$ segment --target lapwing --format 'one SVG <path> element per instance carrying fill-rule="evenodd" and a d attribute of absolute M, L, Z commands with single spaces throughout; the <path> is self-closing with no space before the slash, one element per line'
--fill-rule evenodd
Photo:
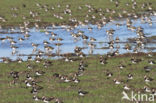
<path fill-rule="evenodd" d="M 83 92 L 80 88 L 78 91 L 78 95 L 80 96 L 84 96 L 90 92 L 84 91 Z"/>

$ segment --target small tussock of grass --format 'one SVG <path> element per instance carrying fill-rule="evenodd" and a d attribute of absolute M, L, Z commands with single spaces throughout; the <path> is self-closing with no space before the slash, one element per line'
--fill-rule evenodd
<path fill-rule="evenodd" d="M 47 68 L 42 67 L 43 62 L 38 64 L 34 62 L 29 62 L 31 64 L 34 66 L 34 69 L 30 70 L 27 69 L 26 66 L 28 62 L 24 62 L 20 64 L 16 62 L 13 62 L 8 64 L 0 63 L 0 70 L 1 68 L 0 77 L 0 92 L 1 94 L 0 99 L 0 103 L 35 103 L 32 98 L 34 96 L 30 93 L 31 89 L 32 88 L 25 88 L 25 84 L 22 82 L 24 81 L 26 77 L 26 73 L 29 71 L 30 75 L 34 76 L 36 70 L 40 70 L 45 71 L 44 75 L 36 79 L 39 83 L 36 83 L 39 85 L 43 87 L 43 89 L 39 91 L 38 96 L 46 96 L 50 97 L 52 96 L 57 97 L 61 99 L 66 103 L 125 103 L 123 102 L 131 103 L 125 100 L 121 101 L 122 94 L 121 94 L 123 90 L 123 85 L 126 84 L 131 87 L 133 91 L 137 91 L 140 90 L 146 85 L 144 81 L 144 75 L 146 75 L 152 77 L 153 79 L 156 78 L 155 73 L 156 75 L 156 69 L 153 69 L 151 72 L 147 73 L 144 70 L 144 66 L 149 65 L 147 60 L 151 59 L 145 55 L 126 55 L 124 56 L 112 57 L 108 59 L 108 63 L 104 65 L 100 64 L 99 60 L 99 56 L 95 56 L 89 57 L 83 59 L 86 64 L 88 64 L 88 67 L 84 68 L 86 69 L 83 76 L 79 77 L 80 81 L 80 83 L 79 84 L 69 83 L 65 83 L 61 82 L 58 78 L 54 78 L 53 75 L 55 73 L 70 75 L 78 70 L 78 66 L 80 61 L 81 60 L 75 61 L 72 63 L 66 62 L 62 60 L 51 60 L 53 63 L 53 65 Z M 16 71 L 20 72 L 19 76 L 20 76 L 19 80 L 18 80 L 16 85 L 9 83 L 13 80 L 10 76 L 9 78 L 9 73 L 12 71 Z M 131 64 L 130 60 L 132 56 L 135 56 L 143 60 L 140 63 L 136 64 L 128 65 Z M 78 89 L 81 88 L 89 92 L 90 93 L 83 97 L 78 97 Z M 113 81 L 114 77 L 124 82 L 124 84 L 119 85 L 115 85 Z M 127 74 L 130 73 L 134 75 L 134 79 L 127 82 Z M 106 71 L 109 71 L 113 73 L 113 77 L 109 79 L 107 79 L 106 75 Z M 155 87 L 156 83 L 156 79 L 147 85 L 150 87 Z M 118 67 L 121 62 L 127 67 L 122 70 L 118 68 Z M 154 55 L 152 59 L 156 60 L 156 56 Z M 153 65 L 153 67 L 156 67 L 156 65 Z M 37 103 L 41 103 L 43 102 L 39 102 Z"/>

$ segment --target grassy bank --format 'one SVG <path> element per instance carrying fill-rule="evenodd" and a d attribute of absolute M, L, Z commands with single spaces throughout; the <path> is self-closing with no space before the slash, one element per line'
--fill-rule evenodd
<path fill-rule="evenodd" d="M 36 21 L 38 18 L 40 21 L 39 23 L 43 25 L 45 24 L 46 25 L 53 23 L 60 24 L 70 24 L 69 18 L 75 18 L 79 21 L 85 22 L 83 21 L 87 18 L 90 22 L 94 23 L 98 21 L 103 17 L 105 16 L 106 18 L 110 17 L 114 18 L 118 18 L 119 17 L 118 14 L 119 12 L 124 17 L 128 16 L 122 12 L 126 9 L 127 13 L 133 13 L 140 14 L 141 12 L 145 12 L 149 10 L 148 7 L 150 4 L 151 3 L 152 11 L 156 10 L 156 1 L 154 0 L 136 0 L 136 4 L 137 2 L 135 9 L 132 9 L 132 1 L 130 0 L 120 0 L 119 3 L 118 7 L 116 7 L 115 2 L 110 2 L 110 0 L 77 0 L 79 1 L 73 0 L 10 0 L 1 0 L 0 3 L 0 17 L 4 18 L 6 21 L 7 22 L 2 22 L 2 20 L 0 20 L 0 24 L 4 26 L 19 26 L 20 23 L 21 25 L 24 21 L 28 21 L 31 23 L 37 22 Z M 69 5 L 69 9 L 72 11 L 72 15 L 64 14 L 64 11 L 66 7 L 67 9 L 66 5 Z M 88 7 L 85 6 L 86 4 L 91 5 L 91 12 L 88 12 Z M 59 19 L 55 17 L 54 18 L 54 14 L 58 15 L 63 17 L 63 19 Z M 34 14 L 38 14 L 34 17 L 31 17 L 33 16 L 29 14 L 31 10 Z M 142 3 L 146 3 L 148 6 L 144 8 L 142 8 L 140 7 L 144 4 Z M 110 9 L 111 12 L 106 12 L 106 8 Z M 96 18 L 94 19 L 90 18 L 92 17 L 93 14 Z M 81 10 L 77 9 L 79 8 L 80 5 L 82 8 Z M 39 7 L 36 5 L 37 3 L 41 5 Z M 115 13 L 111 13 L 114 9 Z M 86 15 L 87 14 L 90 16 L 86 17 Z M 128 3 L 129 5 L 127 6 L 126 4 Z M 99 14 L 101 13 L 102 15 L 100 16 Z M 60 6 L 60 7 L 58 6 L 59 4 Z M 54 10 L 52 8 L 53 6 Z M 25 17 L 25 19 L 22 18 Z M 100 10 L 101 7 L 101 12 Z"/>
<path fill-rule="evenodd" d="M 144 54 L 136 55 L 129 55 L 125 55 L 116 57 L 112 57 L 107 60 L 107 64 L 102 65 L 99 61 L 99 56 L 95 56 L 82 59 L 86 65 L 89 65 L 85 69 L 83 76 L 78 77 L 81 83 L 76 84 L 72 82 L 66 83 L 63 82 L 57 78 L 54 78 L 52 74 L 57 73 L 66 75 L 70 76 L 77 72 L 79 66 L 80 60 L 75 61 L 71 63 L 72 62 L 66 62 L 63 60 L 52 60 L 52 65 L 45 69 L 43 65 L 44 60 L 40 63 L 30 62 L 16 63 L 18 62 L 12 62 L 8 64 L 0 63 L 0 70 L 1 68 L 0 77 L 0 92 L 1 94 L 0 99 L 0 103 L 36 103 L 32 98 L 34 96 L 30 92 L 32 88 L 25 88 L 24 81 L 26 77 L 26 73 L 29 72 L 32 77 L 37 81 L 37 85 L 41 86 L 44 88 L 38 92 L 38 96 L 40 97 L 44 96 L 49 97 L 53 96 L 58 98 L 67 103 L 126 103 L 124 102 L 131 103 L 125 100 L 121 101 L 123 87 L 126 83 L 131 89 L 131 90 L 126 92 L 129 94 L 132 90 L 136 92 L 137 93 L 140 89 L 144 94 L 143 90 L 144 86 L 152 87 L 154 88 L 156 84 L 155 77 L 156 69 L 152 69 L 148 74 L 144 70 L 144 66 L 151 66 L 156 68 L 156 65 L 150 65 L 147 61 L 152 59 L 156 61 L 156 54 L 151 58 Z M 9 75 L 10 71 L 15 71 L 19 72 L 19 79 L 15 85 L 10 82 L 13 80 Z M 78 96 L 78 91 L 79 87 L 80 89 L 90 92 L 86 96 L 82 97 Z M 35 70 L 45 71 L 45 74 L 35 79 Z M 154 79 L 151 83 L 147 84 L 145 83 L 144 78 L 145 75 L 152 77 Z M 141 59 L 142 61 L 136 64 L 132 64 L 130 60 L 134 56 L 138 59 Z M 114 78 L 124 82 L 119 85 L 115 85 L 113 81 Z M 127 81 L 127 76 L 129 73 L 133 74 L 134 78 L 133 80 Z M 108 71 L 113 73 L 112 77 L 108 79 L 106 75 Z M 126 66 L 123 70 L 119 68 L 120 63 Z M 31 64 L 33 67 L 33 69 L 28 69 L 26 64 Z M 38 103 L 43 103 L 39 101 Z"/>

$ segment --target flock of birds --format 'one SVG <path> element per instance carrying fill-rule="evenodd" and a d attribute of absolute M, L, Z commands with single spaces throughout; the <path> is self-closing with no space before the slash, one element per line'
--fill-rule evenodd
<path fill-rule="evenodd" d="M 41 90 L 45 88 L 39 85 L 38 79 L 43 76 L 46 75 L 46 69 L 44 70 L 36 70 L 36 68 L 34 64 L 31 64 L 32 59 L 27 62 L 27 70 L 23 72 L 11 71 L 9 77 L 12 77 L 13 81 L 10 82 L 10 83 L 15 85 L 21 82 L 22 81 L 18 78 L 23 78 L 23 73 L 25 73 L 24 81 L 23 79 L 22 82 L 23 83 L 25 84 L 24 88 L 31 88 L 31 89 L 30 93 L 33 94 L 33 97 L 32 97 L 34 101 L 42 101 L 45 103 L 53 102 L 58 103 L 63 103 L 63 102 L 60 98 L 56 97 L 51 97 L 43 96 L 41 97 L 37 96 L 40 91 Z M 152 93 L 155 97 L 156 95 L 156 89 L 154 88 L 150 88 L 150 84 L 154 81 L 154 78 L 151 78 L 148 74 L 154 69 L 156 65 L 155 58 L 155 54 L 151 53 L 149 53 L 145 55 L 144 56 L 149 59 L 146 59 L 149 61 L 146 61 L 142 58 L 138 58 L 133 55 L 130 60 L 126 62 L 130 62 L 129 64 L 121 62 L 120 62 L 116 68 L 118 68 L 120 72 L 121 71 L 125 69 L 129 66 L 132 65 L 136 65 L 141 63 L 145 61 L 146 62 L 148 62 L 148 65 L 144 66 L 144 72 L 146 73 L 143 77 L 145 84 L 144 88 L 138 89 L 137 91 L 142 93 Z M 78 66 L 78 71 L 71 73 L 68 75 L 57 73 L 53 73 L 53 79 L 55 80 L 62 81 L 59 83 L 73 83 L 77 84 L 81 82 L 82 81 L 78 78 L 84 76 L 88 66 L 90 65 L 85 61 L 80 59 L 80 62 Z M 126 81 L 122 81 L 121 79 L 113 77 L 115 73 L 110 70 L 106 70 L 105 72 L 105 76 L 107 79 L 108 80 L 113 80 L 112 82 L 116 85 L 123 85 L 123 91 L 124 93 L 129 91 L 131 90 L 135 90 L 135 88 L 130 86 L 129 87 L 129 82 L 134 80 L 136 74 L 130 73 L 127 74 Z M 109 64 L 108 60 L 112 57 L 114 56 L 108 54 L 107 55 L 99 57 L 99 63 L 96 64 L 105 65 Z M 37 64 L 39 64 L 43 65 L 43 68 L 49 68 L 53 66 L 53 64 L 51 60 L 45 60 L 44 62 L 40 62 L 36 61 Z M 79 89 L 77 92 L 79 96 L 83 97 L 89 93 L 89 91 L 85 91 L 80 88 Z M 69 59 L 65 59 L 64 62 L 67 62 L 71 63 L 76 62 Z M 136 101 L 136 103 L 141 103 L 141 101 Z M 22 63 L 22 61 L 21 61 L 17 63 Z M 30 70 L 33 70 L 33 72 L 30 72 Z M 78 86 L 80 85 L 75 85 Z"/>
<path fill-rule="evenodd" d="M 49 97 L 43 96 L 41 97 L 37 96 L 38 92 L 43 89 L 45 88 L 41 86 L 40 86 L 38 82 L 38 79 L 42 76 L 44 76 L 46 72 L 41 70 L 39 70 L 35 71 L 34 75 L 33 77 L 29 70 L 32 70 L 36 68 L 33 65 L 29 64 L 27 64 L 27 69 L 29 69 L 25 71 L 25 74 L 26 76 L 22 82 L 23 83 L 25 84 L 24 88 L 32 88 L 30 92 L 30 93 L 34 95 L 33 97 L 32 97 L 34 101 L 43 101 L 45 103 L 53 102 L 58 103 L 63 103 L 63 101 L 57 97 Z M 63 83 L 67 83 L 72 82 L 76 84 L 77 84 L 81 81 L 77 78 L 80 76 L 83 76 L 83 74 L 85 70 L 85 69 L 88 65 L 86 64 L 82 61 L 80 61 L 78 71 L 71 76 L 70 74 L 70 76 L 62 74 L 62 75 L 58 73 L 54 73 L 53 76 L 54 79 L 57 79 L 63 82 Z M 13 80 L 10 83 L 15 85 L 21 82 L 21 80 L 18 78 L 22 78 L 23 72 L 11 71 L 9 77 L 10 79 L 10 76 Z M 46 60 L 43 64 L 44 68 L 48 68 L 52 66 L 53 65 L 51 61 Z M 83 97 L 84 96 L 89 93 L 88 91 L 84 91 L 79 88 L 78 93 L 78 95 Z M 67 62 L 71 62 L 73 61 L 64 60 Z M 23 62 L 19 62 L 17 63 L 21 63 Z M 22 85 L 21 88 L 23 88 Z"/>
<path fill-rule="evenodd" d="M 44 56 L 50 56 L 48 57 L 59 56 L 64 57 L 65 62 L 74 62 L 73 56 L 84 57 L 86 57 L 86 54 L 82 52 L 84 48 L 76 46 L 73 53 L 60 54 L 60 50 L 62 44 L 63 45 L 62 41 L 65 40 L 62 38 L 58 36 L 60 35 L 53 32 L 49 32 L 46 28 L 47 27 L 41 27 L 44 29 L 45 35 L 50 35 L 49 40 L 49 41 L 45 40 L 43 41 L 44 49 L 45 50 L 41 50 L 37 48 L 41 45 L 32 42 L 31 44 L 33 48 L 32 53 L 33 54 L 28 55 L 26 62 L 27 61 L 31 61 L 33 60 L 37 63 L 41 63 L 41 61 L 44 61 L 43 65 L 46 69 L 47 68 L 52 65 L 52 62 L 44 59 Z M 84 22 L 80 21 L 76 18 L 72 18 L 72 11 L 70 8 L 70 5 L 66 5 L 64 11 L 64 15 L 68 15 L 71 16 L 69 20 L 72 24 L 69 26 L 63 25 L 61 24 L 60 26 L 70 32 L 71 36 L 75 42 L 82 40 L 90 49 L 89 54 L 92 54 L 94 49 L 96 48 L 96 46 L 95 42 L 97 41 L 95 37 L 85 35 L 84 31 L 78 30 L 76 33 L 72 31 L 80 25 L 85 25 L 89 23 L 90 23 L 89 18 L 91 17 L 92 21 L 97 19 L 95 15 L 90 16 L 90 13 L 94 13 L 94 12 L 98 13 L 101 18 L 99 22 L 96 22 L 97 27 L 99 30 L 108 23 L 114 20 L 111 16 L 108 18 L 103 15 L 103 11 L 104 11 L 111 14 L 115 14 L 117 12 L 116 11 L 112 9 L 106 8 L 106 10 L 102 10 L 101 8 L 97 9 L 95 9 L 92 5 L 86 4 L 85 7 L 89 8 L 88 9 L 88 13 L 86 13 L 86 16 Z M 133 49 L 134 54 L 135 53 L 137 53 L 142 49 L 144 49 L 146 41 L 146 36 L 144 32 L 144 28 L 140 27 L 142 26 L 137 27 L 133 26 L 133 23 L 131 18 L 135 18 L 136 19 L 140 17 L 141 17 L 141 22 L 149 24 L 151 27 L 153 23 L 151 18 L 149 17 L 156 15 L 156 11 L 153 11 L 152 4 L 153 3 L 143 3 L 140 8 L 147 8 L 147 9 L 149 13 L 147 14 L 136 14 L 135 12 L 131 13 L 125 10 L 122 11 L 122 13 L 118 13 L 118 17 L 121 18 L 125 16 L 125 15 L 130 17 L 126 19 L 126 25 L 127 29 L 135 33 L 136 33 L 137 37 L 134 42 L 137 46 L 134 48 L 132 48 L 129 43 L 125 43 L 124 49 L 128 52 Z M 18 53 L 18 48 L 17 44 L 21 43 L 24 41 L 29 40 L 30 36 L 29 31 L 29 25 L 32 25 L 31 22 L 27 21 L 27 17 L 23 16 L 24 23 L 19 26 L 20 33 L 24 36 L 23 37 L 19 37 L 17 41 L 12 36 L 0 37 L 0 43 L 3 43 L 2 44 L 6 42 L 10 44 L 10 48 L 12 49 L 12 55 L 17 55 L 17 59 L 15 60 L 19 63 L 23 63 L 23 60 Z M 35 73 L 35 77 L 30 76 L 29 72 L 28 74 L 27 72 L 24 82 L 27 88 L 32 88 L 31 93 L 34 95 L 33 98 L 36 101 L 42 101 L 45 103 L 49 103 L 50 101 L 54 101 L 57 103 L 62 103 L 62 101 L 57 97 L 44 97 L 46 96 L 38 97 L 37 95 L 39 90 L 44 89 L 44 88 L 38 85 L 34 78 L 42 76 L 46 72 L 42 71 L 36 71 Z M 107 53 L 107 57 L 105 58 L 101 56 L 99 60 L 101 64 L 107 64 L 107 59 L 110 57 L 115 56 L 121 54 L 119 53 L 120 45 L 120 37 L 113 38 L 113 33 L 114 35 L 115 30 L 111 28 L 112 29 L 106 30 L 106 33 L 108 37 L 109 42 L 107 43 L 108 45 L 107 49 L 110 49 L 110 52 Z M 79 65 L 78 71 L 69 79 L 68 75 L 63 75 L 56 73 L 52 76 L 59 79 L 62 80 L 60 81 L 79 83 L 80 81 L 77 77 L 82 76 L 86 66 L 84 62 L 82 60 Z M 29 15 L 36 21 L 34 25 L 39 31 L 40 27 L 39 23 L 43 21 L 39 18 L 39 13 L 32 10 L 30 10 Z M 45 12 L 47 12 L 51 10 L 55 11 L 55 7 L 51 7 L 50 10 L 48 5 L 44 5 L 37 3 L 36 2 L 36 6 L 40 9 L 45 10 Z M 13 79 L 12 83 L 16 85 L 16 81 L 18 81 L 20 73 L 15 71 L 11 71 L 10 75 Z M 125 6 L 132 7 L 133 11 L 137 8 L 138 4 L 137 4 L 136 0 L 131 0 L 132 4 L 131 6 L 128 2 Z M 1 57 L 2 62 L 5 63 L 9 63 L 13 61 L 8 57 Z M 156 91 L 147 87 L 143 87 L 146 92 L 151 92 L 155 94 L 156 96 Z M 115 4 L 116 8 L 120 7 L 120 2 L 117 0 L 110 0 L 111 2 Z M 132 63 L 134 64 L 143 61 L 134 57 L 135 58 L 130 59 Z M 88 93 L 87 91 L 83 91 L 79 88 L 78 95 L 83 96 Z M 62 15 L 56 14 L 54 12 L 53 16 L 58 19 L 63 20 L 64 18 Z M 151 82 L 153 79 L 145 75 L 144 78 L 145 82 Z M 152 57 L 151 53 L 147 54 L 151 57 L 149 61 L 149 64 L 154 65 L 155 61 L 151 59 Z M 113 73 L 108 71 L 106 75 L 108 79 L 112 77 Z M 144 68 L 146 72 L 150 72 L 152 68 L 148 66 L 144 67 Z M 118 85 L 122 82 L 114 78 L 114 83 Z M 133 78 L 133 74 L 128 74 L 128 80 L 132 80 Z M 4 17 L 0 17 L 0 21 L 4 22 L 8 22 L 7 21 Z M 30 64 L 26 64 L 28 69 L 32 69 L 34 67 Z M 8 30 L 11 32 L 15 32 L 16 31 L 14 27 L 12 27 Z M 130 90 L 129 86 L 125 85 L 123 90 Z M 54 46 L 58 49 L 57 50 L 55 54 L 53 53 L 54 47 L 51 45 L 56 45 Z M 121 64 L 120 63 L 119 68 L 121 69 L 125 68 L 125 65 Z M 14 7 L 15 8 L 11 8 L 12 11 L 18 11 L 18 8 Z M 87 30 L 92 31 L 92 27 L 88 26 Z M 82 5 L 77 8 L 81 11 L 83 7 Z M 117 23 L 116 24 L 117 28 L 123 24 Z M 15 18 L 19 16 L 16 14 L 11 15 Z M 54 24 L 52 24 L 52 28 L 58 27 Z M 27 8 L 25 4 L 23 4 L 23 8 Z M 61 5 L 57 5 L 57 8 L 61 8 Z M 3 29 L 1 25 L 0 29 Z M 34 60 L 33 57 L 33 56 L 35 56 Z"/>
<path fill-rule="evenodd" d="M 124 10 L 123 9 L 123 14 L 128 16 L 126 25 L 127 29 L 135 33 L 139 37 L 135 38 L 134 42 L 136 45 L 133 49 L 130 43 L 125 43 L 125 47 L 121 48 L 119 44 L 123 41 L 120 41 L 120 37 L 116 37 L 114 40 L 114 32 L 116 32 L 116 30 L 111 28 L 105 31 L 108 37 L 107 39 L 109 40 L 107 43 L 108 46 L 103 48 L 104 49 L 110 49 L 111 51 L 110 50 L 111 55 L 115 55 L 114 54 L 118 55 L 119 53 L 119 49 L 124 49 L 128 51 L 133 50 L 133 52 L 137 53 L 138 52 L 142 49 L 144 49 L 146 42 L 147 44 L 146 35 L 144 31 L 145 30 L 141 26 L 137 27 L 133 26 L 133 23 L 131 18 L 135 18 L 136 19 L 140 17 L 141 17 L 141 23 L 146 23 L 152 26 L 153 22 L 150 16 L 152 16 L 156 14 L 153 10 L 151 6 L 153 4 L 149 3 L 143 3 L 141 7 L 142 8 L 147 8 L 149 14 L 145 13 L 140 16 L 139 15 L 134 13 L 128 13 L 128 11 Z M 62 56 L 68 58 L 68 54 L 72 55 L 76 55 L 81 57 L 85 56 L 85 53 L 83 53 L 83 49 L 85 49 L 85 47 L 81 47 L 76 46 L 74 50 L 74 54 L 67 53 L 66 55 L 61 54 L 61 46 L 64 45 L 63 42 L 63 38 L 59 37 L 59 35 L 52 31 L 48 31 L 47 27 L 42 27 L 45 33 L 45 35 L 48 35 L 49 40 L 44 40 L 43 42 L 44 50 L 38 49 L 38 47 L 42 44 L 38 44 L 33 42 L 31 44 L 33 48 L 32 55 L 28 56 L 28 58 L 31 58 L 31 56 L 35 56 L 35 60 L 40 60 L 41 55 L 46 56 Z M 69 21 L 72 22 L 69 26 L 63 24 L 61 25 L 60 26 L 70 33 L 71 37 L 73 38 L 74 42 L 77 42 L 83 40 L 84 44 L 88 45 L 86 47 L 89 48 L 89 54 L 93 54 L 93 52 L 96 48 L 96 42 L 99 42 L 94 37 L 90 35 L 90 36 L 85 35 L 84 31 L 80 30 L 76 32 L 72 31 L 80 25 L 84 25 L 88 23 L 90 23 L 89 20 L 89 14 L 88 15 L 87 13 L 85 18 L 87 18 L 84 23 L 80 21 L 75 18 L 70 19 Z M 23 17 L 24 23 L 19 25 L 19 33 L 23 35 L 24 36 L 19 37 L 17 41 L 15 37 L 10 36 L 0 37 L 1 44 L 5 42 L 10 43 L 10 47 L 12 50 L 12 55 L 16 55 L 19 56 L 17 60 L 21 60 L 21 59 L 18 53 L 18 44 L 22 44 L 23 41 L 28 41 L 31 36 L 29 26 L 33 24 L 27 20 L 26 17 Z M 97 27 L 99 30 L 103 27 L 108 23 L 113 21 L 112 17 L 106 18 L 102 13 L 102 9 L 97 10 L 92 6 L 87 4 L 84 6 L 88 8 L 88 13 L 97 12 L 103 18 L 98 22 L 96 23 Z M 39 25 L 41 21 L 35 19 L 40 15 L 36 12 L 30 11 L 29 14 L 36 21 L 37 21 L 34 25 L 38 31 L 40 29 L 40 25 Z M 64 15 L 71 15 L 72 17 L 72 10 L 70 9 L 70 5 L 66 5 L 66 9 L 64 9 Z M 36 6 L 41 9 L 44 9 L 46 13 L 49 9 L 50 10 L 48 5 L 42 5 L 36 2 Z M 132 9 L 138 8 L 137 7 L 137 2 L 134 0 L 132 0 Z M 110 2 L 115 3 L 116 7 L 118 7 L 120 3 L 120 2 L 116 0 L 116 1 L 113 0 Z M 107 8 L 106 11 L 108 13 L 117 13 L 113 10 Z M 7 62 L 11 60 L 10 59 L 5 57 L 2 57 L 3 62 Z M 14 32 L 16 32 L 16 28 L 12 27 L 7 31 Z M 58 19 L 64 19 L 63 17 L 56 14 L 53 15 Z M 18 8 L 14 7 L 16 8 L 11 8 L 11 10 L 16 11 L 18 11 Z M 116 23 L 117 28 L 118 27 L 123 25 L 124 24 Z M 92 27 L 88 26 L 88 30 L 91 31 L 94 29 Z M 0 21 L 6 21 L 5 18 L 1 17 Z M 119 18 L 124 17 L 119 12 Z M 52 24 L 52 28 L 58 27 L 54 24 Z M 92 19 L 96 19 L 96 18 L 93 14 Z M 127 2 L 126 6 L 131 6 Z M 56 7 L 61 8 L 61 4 Z M 54 6 L 50 9 L 55 10 Z M 82 8 L 80 5 L 79 7 L 80 11 Z M 54 49 L 57 49 L 55 53 L 54 54 Z M 23 8 L 27 6 L 23 4 Z M 16 17 L 19 15 L 12 15 Z M 3 31 L 3 29 L 0 25 L 0 29 L 2 29 Z M 115 51 L 112 50 L 115 49 Z"/>

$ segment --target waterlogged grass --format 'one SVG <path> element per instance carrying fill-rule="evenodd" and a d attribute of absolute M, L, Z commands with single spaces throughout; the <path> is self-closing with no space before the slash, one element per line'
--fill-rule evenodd
<path fill-rule="evenodd" d="M 54 78 L 53 75 L 55 73 L 70 75 L 74 73 L 78 70 L 78 66 L 80 61 L 81 60 L 75 61 L 73 63 L 62 61 L 64 60 L 52 60 L 53 64 L 53 65 L 47 68 L 42 67 L 43 62 L 38 64 L 34 63 L 36 62 L 24 62 L 20 64 L 16 62 L 13 62 L 8 64 L 0 63 L 0 70 L 1 68 L 0 77 L 0 92 L 1 94 L 0 99 L 0 103 L 34 103 L 36 102 L 32 99 L 33 95 L 34 94 L 30 94 L 31 88 L 25 88 L 25 85 L 23 81 L 24 81 L 26 77 L 26 73 L 28 73 L 28 71 L 33 78 L 36 70 L 40 70 L 45 71 L 45 74 L 35 79 L 38 83 L 37 82 L 38 85 L 43 87 L 43 89 L 39 91 L 37 95 L 40 97 L 45 96 L 49 97 L 53 96 L 59 98 L 65 102 L 63 103 L 123 103 L 127 102 L 128 103 L 132 103 L 129 101 L 125 100 L 121 100 L 123 89 L 123 85 L 126 84 L 131 87 L 131 90 L 127 92 L 130 96 L 132 90 L 136 93 L 138 93 L 139 89 L 143 94 L 143 87 L 146 86 L 153 88 L 155 88 L 156 82 L 155 80 L 156 76 L 155 77 L 156 71 L 156 65 L 151 65 L 155 68 L 149 73 L 146 73 L 143 68 L 148 65 L 148 61 L 150 58 L 145 55 L 138 56 L 136 57 L 144 60 L 139 63 L 130 65 L 131 64 L 130 60 L 131 56 L 129 55 L 130 56 L 117 57 L 113 57 L 108 59 L 108 63 L 104 65 L 100 64 L 99 61 L 99 56 L 95 56 L 86 58 L 83 58 L 83 60 L 87 65 L 88 63 L 88 67 L 85 68 L 84 75 L 79 77 L 80 81 L 79 85 L 71 82 L 72 83 L 67 83 L 61 82 L 58 78 Z M 20 76 L 18 80 L 16 85 L 9 83 L 13 80 L 10 76 L 9 78 L 9 73 L 12 71 L 16 71 L 20 72 L 19 76 Z M 78 96 L 78 90 L 80 87 L 81 89 L 89 92 L 90 93 L 83 97 Z M 151 83 L 147 84 L 145 83 L 144 79 L 144 75 L 150 76 L 154 79 Z M 113 81 L 114 77 L 121 81 L 123 81 L 124 82 L 120 85 L 115 85 Z M 127 82 L 127 74 L 130 73 L 134 75 L 134 79 Z M 107 79 L 106 72 L 109 71 L 113 73 L 113 76 L 109 79 Z M 28 70 L 26 66 L 28 63 L 32 64 L 35 67 L 31 70 Z M 118 67 L 121 62 L 127 67 L 122 70 L 118 68 Z M 152 59 L 156 59 L 155 55 Z M 38 103 L 42 103 L 40 100 Z"/>
<path fill-rule="evenodd" d="M 0 3 L 0 16 L 5 18 L 6 20 L 6 22 L 5 23 L 1 22 L 2 25 L 16 25 L 22 24 L 23 21 L 28 21 L 32 23 L 37 21 L 34 20 L 37 18 L 38 18 L 42 21 L 39 22 L 45 24 L 58 23 L 56 24 L 63 23 L 70 23 L 68 19 L 71 18 L 75 18 L 80 21 L 85 21 L 83 20 L 88 19 L 92 22 L 95 22 L 102 18 L 104 16 L 107 17 L 111 16 L 115 18 L 118 18 L 118 13 L 124 14 L 123 13 L 122 11 L 125 10 L 131 13 L 135 13 L 139 14 L 142 12 L 146 12 L 148 9 L 148 7 L 146 7 L 142 9 L 141 7 L 143 3 L 152 3 L 151 6 L 154 9 L 152 10 L 156 10 L 156 1 L 154 0 L 136 0 L 137 5 L 136 9 L 132 9 L 132 4 L 131 0 L 120 0 L 119 3 L 119 7 L 117 8 L 116 9 L 115 2 L 110 2 L 110 0 L 77 0 L 79 1 L 71 0 L 1 0 Z M 72 10 L 72 14 L 71 16 L 63 13 L 66 7 L 66 5 L 70 5 L 70 9 Z M 88 13 L 88 8 L 84 5 L 88 4 L 92 6 L 95 10 L 90 13 Z M 29 12 L 31 11 L 35 13 L 38 13 L 38 16 L 34 18 L 30 16 Z M 117 11 L 115 12 L 117 13 L 108 13 L 106 12 L 106 8 Z M 54 15 L 55 14 L 59 15 L 63 17 L 65 18 L 62 20 L 58 19 L 52 15 Z M 91 19 L 92 14 L 96 16 L 96 19 L 94 20 Z M 37 7 L 35 3 L 39 3 L 40 4 L 42 8 Z M 17 11 L 11 10 L 11 8 L 15 8 L 15 6 L 18 10 Z M 102 11 L 98 12 L 95 11 L 100 9 L 101 7 Z M 26 18 L 26 20 L 21 19 L 24 15 Z M 80 5 L 82 8 L 80 11 L 78 8 Z M 103 16 L 101 16 L 100 18 L 99 13 L 102 13 Z M 49 11 L 45 12 L 45 8 L 49 9 L 47 10 Z M 88 16 L 90 17 L 86 18 L 86 14 L 90 15 Z M 126 3 L 129 3 L 129 6 L 126 6 Z M 61 7 L 59 9 L 58 7 L 58 3 Z M 14 14 L 18 16 L 17 17 L 13 17 Z M 53 10 L 50 8 L 54 7 L 55 9 Z"/>

